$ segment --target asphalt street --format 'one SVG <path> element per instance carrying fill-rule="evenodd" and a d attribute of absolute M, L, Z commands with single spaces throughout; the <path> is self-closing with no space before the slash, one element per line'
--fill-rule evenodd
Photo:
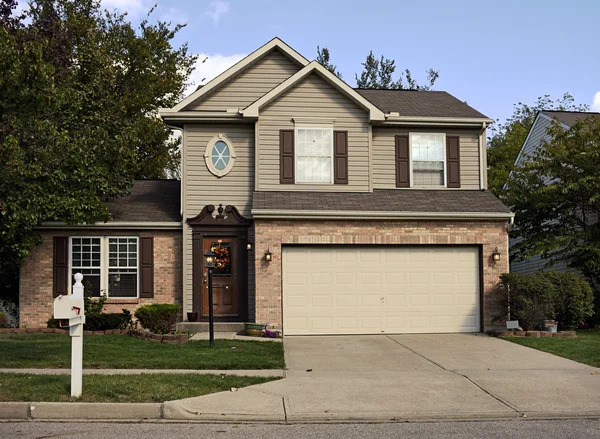
<path fill-rule="evenodd" d="M 428 438 L 460 439 L 467 438 L 506 439 L 537 439 L 600 438 L 600 419 L 526 420 L 522 419 L 502 421 L 468 421 L 413 423 L 362 424 L 303 424 L 289 425 L 267 424 L 228 424 L 172 423 L 64 423 L 38 422 L 0 423 L 0 438 L 21 439 L 73 439 L 77 438 L 94 439 L 114 439 L 118 438 L 137 439 L 167 438 L 172 439 L 227 438 L 272 438 L 301 439 L 324 438 L 332 439 L 395 438 L 409 438 L 413 439 Z"/>

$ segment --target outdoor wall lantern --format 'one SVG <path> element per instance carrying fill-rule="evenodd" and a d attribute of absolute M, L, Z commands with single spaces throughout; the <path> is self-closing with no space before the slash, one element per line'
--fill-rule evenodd
<path fill-rule="evenodd" d="M 247 246 L 246 247 L 247 251 L 252 251 L 253 247 L 253 242 L 252 238 L 248 238 Z"/>
<path fill-rule="evenodd" d="M 272 254 L 269 249 L 265 252 L 264 257 L 266 262 L 271 262 L 272 260 Z"/>
<path fill-rule="evenodd" d="M 215 259 L 217 255 L 213 252 L 209 251 L 204 254 L 204 265 L 208 272 L 208 297 L 209 301 L 208 305 L 209 309 L 209 333 L 210 346 L 214 346 L 214 322 L 213 299 L 213 290 L 212 279 L 213 273 L 215 266 Z"/>
<path fill-rule="evenodd" d="M 494 262 L 496 262 L 500 261 L 501 254 L 498 249 L 498 247 L 496 247 L 494 252 L 492 254 L 492 258 Z"/>

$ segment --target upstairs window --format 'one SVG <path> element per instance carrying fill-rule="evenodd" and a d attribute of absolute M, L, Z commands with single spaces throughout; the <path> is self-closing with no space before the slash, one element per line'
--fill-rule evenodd
<path fill-rule="evenodd" d="M 296 183 L 316 183 L 333 184 L 333 129 L 325 128 L 296 128 L 295 139 L 295 179 Z"/>
<path fill-rule="evenodd" d="M 445 162 L 446 158 L 446 144 L 445 134 L 410 133 L 411 161 L 412 177 L 411 182 L 413 187 L 446 187 L 446 166 Z"/>
<path fill-rule="evenodd" d="M 226 136 L 219 134 L 211 139 L 208 143 L 204 154 L 205 162 L 208 169 L 212 174 L 220 178 L 228 174 L 232 169 L 234 165 L 236 157 L 235 149 L 231 141 Z"/>

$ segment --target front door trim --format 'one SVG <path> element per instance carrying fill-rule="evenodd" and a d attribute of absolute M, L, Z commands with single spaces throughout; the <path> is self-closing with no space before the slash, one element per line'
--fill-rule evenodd
<path fill-rule="evenodd" d="M 241 215 L 235 206 L 227 205 L 224 209 L 221 203 L 217 209 L 212 205 L 206 205 L 196 217 L 186 219 L 192 230 L 193 296 L 192 310 L 199 313 L 200 320 L 204 320 L 202 306 L 204 285 L 203 280 L 204 258 L 203 246 L 205 238 L 224 239 L 236 239 L 238 249 L 234 254 L 233 268 L 237 273 L 237 282 L 236 286 L 238 297 L 237 303 L 239 311 L 237 316 L 228 316 L 216 317 L 215 321 L 246 321 L 248 312 L 248 254 L 245 250 L 248 240 L 248 229 L 254 221 Z M 212 216 L 216 209 L 218 214 Z"/>

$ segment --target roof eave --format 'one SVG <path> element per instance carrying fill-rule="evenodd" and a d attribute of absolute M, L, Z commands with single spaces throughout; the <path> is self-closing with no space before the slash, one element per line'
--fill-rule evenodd
<path fill-rule="evenodd" d="M 323 210 L 292 210 L 270 209 L 252 209 L 251 213 L 254 219 L 332 219 L 330 220 L 345 219 L 384 220 L 390 219 L 407 220 L 512 220 L 515 214 L 511 212 L 406 212 L 394 211 L 376 212 L 370 211 L 345 211 Z"/>
<path fill-rule="evenodd" d="M 135 229 L 171 230 L 179 230 L 183 228 L 183 223 L 180 221 L 162 222 L 164 221 L 120 221 L 98 222 L 91 224 L 84 224 L 70 225 L 61 221 L 45 221 L 37 229 L 43 230 L 66 229 L 124 229 L 128 230 Z"/>
<path fill-rule="evenodd" d="M 448 125 L 461 126 L 475 126 L 479 127 L 485 124 L 489 124 L 495 122 L 491 119 L 486 117 L 478 118 L 441 117 L 411 116 L 402 116 L 386 113 L 385 118 L 384 125 L 431 125 L 444 126 Z"/>

